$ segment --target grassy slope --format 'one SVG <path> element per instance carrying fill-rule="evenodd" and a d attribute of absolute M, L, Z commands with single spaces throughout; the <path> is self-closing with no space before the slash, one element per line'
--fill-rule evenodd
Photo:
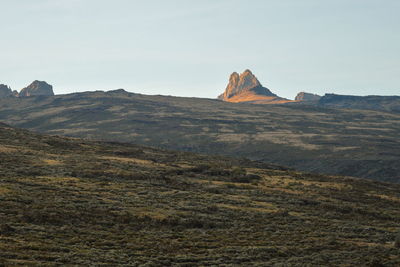
<path fill-rule="evenodd" d="M 374 263 L 383 263 L 393 267 L 400 264 L 399 249 L 393 245 L 400 218 L 400 185 L 357 179 L 306 174 L 256 162 L 178 152 L 171 152 L 126 144 L 91 142 L 78 139 L 44 136 L 0 125 L 0 265 L 68 265 L 131 265 L 147 263 L 151 266 L 236 265 L 269 265 L 281 263 L 287 266 L 305 264 L 320 266 L 363 266 Z"/>
<path fill-rule="evenodd" d="M 331 174 L 356 176 L 389 181 L 400 181 L 400 114 L 361 110 L 340 110 L 307 106 L 258 105 L 225 103 L 216 100 L 157 96 L 145 96 L 116 91 L 107 93 L 100 92 L 80 93 L 60 96 L 17 99 L 18 98 L 0 99 L 0 120 L 9 124 L 46 133 L 88 138 L 99 140 L 115 140 L 178 150 L 239 156 L 292 167 L 301 170 Z"/>

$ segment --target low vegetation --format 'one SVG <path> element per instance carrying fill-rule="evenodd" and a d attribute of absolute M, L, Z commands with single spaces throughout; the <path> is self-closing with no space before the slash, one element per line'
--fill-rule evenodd
<path fill-rule="evenodd" d="M 156 96 L 150 96 L 128 93 L 122 90 L 106 92 L 89 92 L 47 97 L 0 98 L 0 121 L 16 126 L 45 133 L 96 140 L 117 141 L 175 150 L 203 153 L 212 155 L 216 154 L 248 158 L 295 168 L 299 170 L 329 174 L 368 178 L 383 181 L 400 182 L 400 113 L 367 110 L 341 109 L 303 105 L 270 105 L 236 104 L 208 99 Z"/>
<path fill-rule="evenodd" d="M 49 266 L 59 265 L 108 266 L 122 265 L 137 266 L 296 266 L 400 266 L 399 230 L 400 210 L 400 185 L 359 179 L 303 173 L 261 162 L 162 150 L 139 146 L 41 135 L 0 125 L 0 265 Z"/>

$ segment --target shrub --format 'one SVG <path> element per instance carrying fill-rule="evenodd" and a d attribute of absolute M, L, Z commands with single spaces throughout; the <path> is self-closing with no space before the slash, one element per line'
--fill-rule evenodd
<path fill-rule="evenodd" d="M 371 267 L 382 267 L 386 266 L 382 263 L 381 259 L 377 258 L 373 258 L 370 264 L 368 265 Z"/>
<path fill-rule="evenodd" d="M 211 168 L 211 166 L 207 164 L 201 164 L 199 165 L 194 167 L 189 170 L 195 173 L 202 173 L 206 171 Z"/>
<path fill-rule="evenodd" d="M 246 176 L 247 173 L 245 169 L 240 167 L 237 167 L 233 168 L 231 172 L 231 176 L 236 177 L 242 177 Z"/>
<path fill-rule="evenodd" d="M 251 183 L 257 181 L 258 181 L 262 178 L 258 175 L 254 174 L 247 174 L 246 170 L 243 168 L 239 167 L 235 167 L 231 172 L 232 181 L 234 182 L 243 183 Z"/>
<path fill-rule="evenodd" d="M 134 157 L 141 156 L 145 154 L 143 150 L 141 149 L 130 149 L 132 150 L 122 151 L 114 151 L 114 154 L 118 156 L 130 157 Z"/>
<path fill-rule="evenodd" d="M 15 229 L 14 228 L 7 224 L 4 224 L 0 225 L 0 234 L 5 235 L 15 232 Z"/>
<path fill-rule="evenodd" d="M 398 232 L 396 238 L 395 239 L 395 243 L 394 244 L 396 248 L 400 248 L 400 232 Z"/>
<path fill-rule="evenodd" d="M 229 176 L 231 173 L 223 168 L 223 167 L 216 164 L 201 164 L 197 166 L 190 169 L 191 172 L 208 175 L 211 176 Z"/>

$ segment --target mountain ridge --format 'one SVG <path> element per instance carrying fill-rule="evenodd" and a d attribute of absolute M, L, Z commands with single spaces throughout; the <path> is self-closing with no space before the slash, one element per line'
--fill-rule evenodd
<path fill-rule="evenodd" d="M 346 95 L 330 94 L 326 94 L 320 98 L 317 104 L 321 106 L 339 108 L 362 109 L 379 110 L 391 112 L 395 112 L 400 113 L 400 96 L 390 96 L 370 95 L 366 96 Z"/>
<path fill-rule="evenodd" d="M 43 98 L 37 97 L 0 99 L 0 120 L 12 125 L 45 133 L 101 140 L 126 142 L 177 150 L 245 157 L 270 163 L 288 166 L 301 170 L 328 174 L 347 175 L 389 181 L 400 181 L 400 141 L 397 134 L 400 130 L 400 114 L 379 111 L 339 109 L 314 105 L 255 105 L 248 103 L 237 104 L 213 99 L 190 98 L 163 96 L 150 96 L 119 91 L 109 92 L 98 91 L 54 96 Z"/>
<path fill-rule="evenodd" d="M 302 91 L 297 94 L 294 101 L 284 98 L 278 96 L 262 85 L 254 74 L 248 68 L 242 73 L 233 72 L 230 76 L 228 84 L 224 92 L 216 98 L 225 102 L 238 103 L 263 104 L 282 104 L 295 105 L 299 104 L 323 106 L 337 108 L 363 109 L 387 111 L 400 113 L 400 96 L 388 96 L 372 95 L 368 96 L 346 95 L 342 95 L 327 93 L 323 96 Z M 44 81 L 35 80 L 31 84 L 24 88 L 19 92 L 15 90 L 13 92 L 10 87 L 0 83 L 0 98 L 18 97 L 51 96 L 55 95 L 52 86 Z"/>

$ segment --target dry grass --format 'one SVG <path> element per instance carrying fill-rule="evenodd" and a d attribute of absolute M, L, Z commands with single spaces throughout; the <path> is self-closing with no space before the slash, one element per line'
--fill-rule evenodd
<path fill-rule="evenodd" d="M 43 160 L 44 163 L 48 165 L 62 165 L 63 163 L 62 161 L 51 159 L 47 159 Z"/>
<path fill-rule="evenodd" d="M 24 131 L 0 127 L 0 145 L 15 148 L 15 153 L 0 152 L 0 265 L 52 266 L 56 265 L 77 266 L 138 266 L 142 265 L 159 266 L 299 266 L 367 266 L 378 263 L 388 266 L 400 265 L 399 250 L 394 244 L 398 231 L 400 185 L 365 180 L 302 173 L 263 163 L 228 158 L 167 151 L 125 144 L 96 142 L 39 135 Z"/>
<path fill-rule="evenodd" d="M 386 181 L 400 181 L 400 144 L 398 136 L 400 129 L 400 114 L 379 111 L 335 109 L 323 107 L 292 104 L 280 105 L 257 105 L 202 99 L 139 95 L 122 92 L 91 92 L 57 96 L 48 98 L 0 99 L 0 121 L 41 132 L 100 140 L 117 141 L 147 145 L 168 149 L 250 158 L 291 167 L 301 170 L 330 174 L 369 178 Z"/>

